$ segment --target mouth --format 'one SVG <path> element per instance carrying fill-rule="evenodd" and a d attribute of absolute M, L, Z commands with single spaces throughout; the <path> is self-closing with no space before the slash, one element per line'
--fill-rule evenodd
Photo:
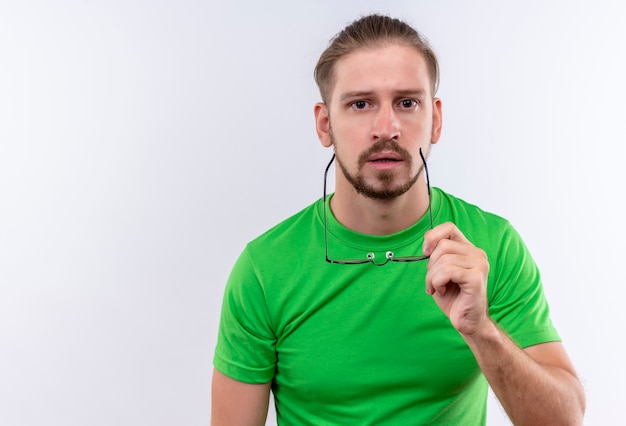
<path fill-rule="evenodd" d="M 373 155 L 367 159 L 367 163 L 376 169 L 383 170 L 392 169 L 398 166 L 403 162 L 401 155 L 395 152 L 382 152 Z"/>
<path fill-rule="evenodd" d="M 371 156 L 368 160 L 368 162 L 375 163 L 397 163 L 403 161 L 401 157 L 398 153 L 392 152 L 381 152 L 383 153 L 378 153 Z"/>
<path fill-rule="evenodd" d="M 382 158 L 378 159 L 370 160 L 370 162 L 378 163 L 387 162 L 401 162 L 402 160 L 390 158 Z"/>

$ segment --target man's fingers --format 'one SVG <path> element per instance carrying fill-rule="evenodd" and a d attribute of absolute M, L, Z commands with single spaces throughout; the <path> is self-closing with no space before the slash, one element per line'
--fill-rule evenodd
<path fill-rule="evenodd" d="M 446 222 L 428 231 L 425 235 L 424 239 L 423 252 L 425 256 L 430 256 L 441 240 L 450 240 L 464 243 L 469 242 L 465 236 L 461 232 L 452 222 Z"/>
<path fill-rule="evenodd" d="M 426 292 L 431 295 L 436 292 L 441 295 L 445 294 L 449 284 L 454 283 L 458 285 L 462 285 L 472 280 L 476 271 L 475 265 L 475 260 L 470 257 L 462 255 L 447 255 L 439 262 L 435 262 L 435 266 L 428 270 L 426 278 Z M 432 257 L 429 262 L 433 260 Z"/>

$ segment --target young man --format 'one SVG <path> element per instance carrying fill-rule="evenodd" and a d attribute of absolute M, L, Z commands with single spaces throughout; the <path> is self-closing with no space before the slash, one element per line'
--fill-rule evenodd
<path fill-rule="evenodd" d="M 586 399 L 573 367 L 551 322 L 537 267 L 518 234 L 507 221 L 428 185 L 426 160 L 432 145 L 438 142 L 442 125 L 442 102 L 435 96 L 439 70 L 435 54 L 416 31 L 402 21 L 374 14 L 354 22 L 336 36 L 321 57 L 315 71 L 323 102 L 314 106 L 316 130 L 322 145 L 334 148 L 337 169 L 335 191 L 249 243 L 235 265 L 226 288 L 214 364 L 212 396 L 212 424 L 217 425 L 260 425 L 265 423 L 270 389 L 274 394 L 278 421 L 287 425 L 308 424 L 442 424 L 485 425 L 487 389 L 490 384 L 514 424 L 581 425 Z"/>

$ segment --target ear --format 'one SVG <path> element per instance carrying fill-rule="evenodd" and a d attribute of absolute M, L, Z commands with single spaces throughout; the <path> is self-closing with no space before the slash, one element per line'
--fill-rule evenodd
<path fill-rule="evenodd" d="M 316 127 L 316 131 L 319 139 L 321 143 L 324 147 L 328 147 L 332 146 L 332 143 L 330 133 L 330 128 L 329 113 L 327 105 L 320 102 L 315 104 L 314 108 L 314 112 Z"/>
<path fill-rule="evenodd" d="M 433 105 L 432 128 L 431 143 L 435 144 L 438 142 L 441 135 L 442 127 L 442 102 L 440 98 L 433 98 Z"/>

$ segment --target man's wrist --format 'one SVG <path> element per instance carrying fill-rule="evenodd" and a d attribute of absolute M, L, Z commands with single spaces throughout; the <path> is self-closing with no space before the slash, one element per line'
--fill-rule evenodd
<path fill-rule="evenodd" d="M 496 344 L 501 341 L 503 336 L 502 332 L 495 322 L 486 314 L 484 320 L 483 318 L 471 333 L 461 333 L 462 337 L 470 344 L 482 344 L 491 342 L 492 344 Z"/>

